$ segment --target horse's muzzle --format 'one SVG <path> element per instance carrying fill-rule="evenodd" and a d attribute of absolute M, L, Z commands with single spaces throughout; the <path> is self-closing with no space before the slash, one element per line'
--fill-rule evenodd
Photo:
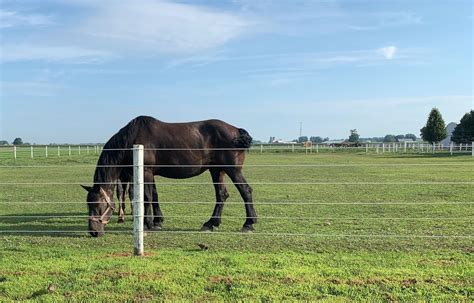
<path fill-rule="evenodd" d="M 100 223 L 95 221 L 89 221 L 89 229 L 88 227 L 89 234 L 93 237 L 100 237 L 104 235 L 104 230 L 105 224 Z"/>

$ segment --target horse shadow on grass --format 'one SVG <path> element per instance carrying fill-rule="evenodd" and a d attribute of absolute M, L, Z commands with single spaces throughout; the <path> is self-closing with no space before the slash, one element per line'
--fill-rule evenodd
<path fill-rule="evenodd" d="M 77 213 L 66 212 L 62 213 L 32 213 L 17 215 L 19 214 L 0 215 L 0 236 L 15 236 L 24 235 L 36 237 L 42 237 L 46 236 L 53 237 L 66 237 L 75 238 L 88 237 L 88 216 L 83 213 Z M 105 234 L 132 234 L 133 228 L 128 224 L 109 223 L 105 229 Z M 200 227 L 193 228 L 165 227 L 160 231 L 146 232 L 152 234 L 188 233 L 198 233 Z"/>

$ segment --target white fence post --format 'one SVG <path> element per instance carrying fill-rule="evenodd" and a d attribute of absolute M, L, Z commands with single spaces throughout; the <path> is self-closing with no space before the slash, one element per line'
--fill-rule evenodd
<path fill-rule="evenodd" d="M 17 147 L 15 146 L 13 146 L 13 152 L 15 161 L 17 158 Z"/>
<path fill-rule="evenodd" d="M 68 146 L 68 152 L 70 158 L 71 156 L 71 146 Z"/>
<path fill-rule="evenodd" d="M 48 147 L 46 144 L 45 149 L 45 156 L 47 159 L 48 155 Z"/>
<path fill-rule="evenodd" d="M 453 154 L 453 142 L 451 142 L 450 145 L 449 149 L 451 157 Z"/>
<path fill-rule="evenodd" d="M 86 153 L 89 154 L 89 146 L 86 146 Z"/>
<path fill-rule="evenodd" d="M 59 158 L 60 156 L 60 147 L 58 144 L 57 148 L 57 152 Z"/>
<path fill-rule="evenodd" d="M 263 153 L 263 144 L 261 144 L 260 147 L 260 153 Z"/>
<path fill-rule="evenodd" d="M 34 154 L 33 147 L 31 144 L 30 149 L 31 157 L 33 160 Z"/>
<path fill-rule="evenodd" d="M 133 177 L 134 181 L 133 194 L 133 213 L 134 219 L 133 223 L 134 245 L 134 256 L 143 256 L 144 252 L 144 158 L 143 145 L 133 145 Z"/>
<path fill-rule="evenodd" d="M 471 153 L 474 158 L 474 142 L 472 142 L 471 145 Z"/>
<path fill-rule="evenodd" d="M 78 154 L 81 155 L 81 147 L 79 144 L 78 149 Z"/>

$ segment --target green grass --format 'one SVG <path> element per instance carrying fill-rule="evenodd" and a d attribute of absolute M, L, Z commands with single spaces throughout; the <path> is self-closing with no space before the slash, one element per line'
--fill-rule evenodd
<path fill-rule="evenodd" d="M 149 233 L 145 239 L 146 257 L 133 257 L 130 215 L 125 224 L 110 223 L 103 238 L 90 238 L 82 231 L 87 229 L 85 191 L 77 185 L 0 185 L 0 301 L 27 300 L 122 301 L 171 300 L 205 301 L 214 300 L 278 300 L 369 301 L 470 301 L 474 299 L 473 242 L 474 184 L 474 159 L 470 156 L 457 155 L 401 154 L 368 155 L 355 153 L 250 153 L 246 161 L 245 176 L 253 185 L 256 210 L 260 217 L 255 234 L 238 234 L 244 219 L 244 208 L 235 188 L 229 184 L 230 197 L 224 210 L 223 223 L 218 231 L 210 234 L 196 232 L 212 213 L 214 192 L 211 185 L 192 184 L 188 182 L 211 182 L 209 173 L 189 180 L 172 180 L 156 178 L 165 221 L 163 232 Z M 0 165 L 52 165 L 47 168 L 0 168 L 0 182 L 57 182 L 90 184 L 96 160 L 94 154 L 68 157 L 32 159 L 1 159 Z M 263 164 L 322 164 L 316 167 L 300 167 L 251 166 Z M 200 251 L 198 243 L 206 243 L 210 250 Z M 309 184 L 259 184 L 259 183 L 311 183 Z M 439 184 L 444 182 L 463 182 L 467 184 Z M 79 202 L 75 203 L 42 203 L 38 202 Z M 438 184 L 417 184 L 421 182 L 434 182 Z M 171 203 L 176 201 L 201 203 Z"/>

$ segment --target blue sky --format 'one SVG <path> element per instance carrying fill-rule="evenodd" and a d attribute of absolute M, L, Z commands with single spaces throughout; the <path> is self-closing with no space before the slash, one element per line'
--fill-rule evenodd
<path fill-rule="evenodd" d="M 8 1 L 0 0 L 0 98 L 0 138 L 11 142 L 16 136 L 33 143 L 62 143 L 103 142 L 135 116 L 145 114 L 169 122 L 217 118 L 247 129 L 255 139 L 266 140 L 271 136 L 288 140 L 299 137 L 299 123 L 303 122 L 303 135 L 336 138 L 348 138 L 350 129 L 356 128 L 362 137 L 412 133 L 418 134 L 431 108 L 438 106 L 446 122 L 457 121 L 473 107 L 473 1 L 364 1 L 236 0 L 232 1 L 76 0 Z"/>

